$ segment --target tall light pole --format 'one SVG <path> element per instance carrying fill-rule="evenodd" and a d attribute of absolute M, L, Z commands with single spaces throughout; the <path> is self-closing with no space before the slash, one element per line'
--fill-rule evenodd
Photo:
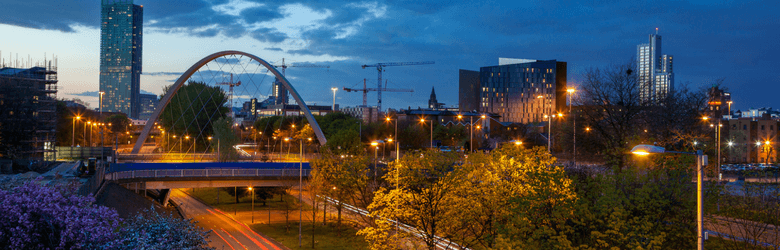
<path fill-rule="evenodd" d="M 572 160 L 573 166 L 576 166 L 576 118 L 574 114 L 573 116 L 572 101 L 573 100 L 572 95 L 574 94 L 575 90 L 574 88 L 568 88 L 567 91 L 569 98 L 569 110 L 570 114 L 568 114 L 572 117 L 573 137 L 573 151 Z"/>
<path fill-rule="evenodd" d="M 430 144 L 430 148 L 433 148 L 433 120 L 431 120 L 431 131 Z M 420 123 L 424 124 L 426 120 L 423 118 L 421 118 L 420 121 Z"/>
<path fill-rule="evenodd" d="M 682 154 L 695 155 L 697 159 L 697 231 L 697 242 L 698 250 L 703 250 L 703 210 L 702 187 L 702 181 L 703 167 L 707 165 L 707 155 L 703 154 L 702 150 L 698 150 L 695 152 L 689 152 L 667 151 L 662 147 L 647 145 L 636 145 L 630 152 L 636 155 L 643 156 L 656 153 L 671 153 Z"/>
<path fill-rule="evenodd" d="M 332 110 L 333 112 L 337 111 L 335 109 L 336 93 L 338 89 L 338 88 L 333 87 L 332 89 L 331 87 L 331 89 L 333 93 L 333 99 Z"/>
<path fill-rule="evenodd" d="M 470 141 L 469 139 L 470 145 L 470 152 L 473 152 L 473 129 L 474 129 L 473 125 L 474 121 L 473 120 L 473 116 L 469 115 L 470 121 Z M 480 119 L 477 120 L 478 123 L 481 120 L 486 118 L 486 115 L 481 115 Z M 460 120 L 462 120 L 462 114 L 461 116 L 460 114 L 456 117 Z"/>
<path fill-rule="evenodd" d="M 394 139 L 395 137 L 396 151 L 396 161 L 400 159 L 400 144 L 398 140 L 398 121 L 399 120 L 395 119 L 395 133 L 393 137 Z M 386 121 L 390 123 L 391 119 L 390 117 L 386 117 Z M 388 141 L 392 142 L 392 138 Z"/>
<path fill-rule="evenodd" d="M 71 147 L 75 147 L 75 128 L 76 120 L 80 120 L 81 117 L 79 116 L 75 116 L 73 119 L 73 124 L 72 129 L 73 127 L 72 138 L 72 143 Z"/>
<path fill-rule="evenodd" d="M 251 186 L 247 188 L 251 191 L 252 191 L 252 211 L 251 213 L 252 223 L 254 223 L 254 196 L 255 198 L 254 191 L 254 190 Z"/>
<path fill-rule="evenodd" d="M 551 124 L 552 118 L 553 118 L 557 115 L 543 115 L 545 116 L 543 117 L 548 119 L 548 153 L 551 153 L 551 136 L 552 138 L 551 129 Z"/>

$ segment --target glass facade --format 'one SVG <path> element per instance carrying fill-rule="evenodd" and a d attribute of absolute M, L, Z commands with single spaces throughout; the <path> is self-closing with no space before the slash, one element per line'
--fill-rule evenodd
<path fill-rule="evenodd" d="M 566 76 L 566 62 L 548 61 L 542 61 L 485 67 L 480 68 L 480 90 L 479 111 L 501 115 L 500 121 L 505 122 L 530 123 L 544 121 L 543 115 L 555 114 L 559 108 L 565 104 Z"/>
<path fill-rule="evenodd" d="M 100 65 L 100 91 L 104 92 L 101 109 L 106 112 L 119 112 L 127 114 L 131 118 L 138 118 L 141 112 L 140 101 L 140 75 L 142 71 L 141 63 L 142 47 L 142 33 L 143 7 L 133 4 L 132 0 L 103 0 L 101 4 L 101 32 Z"/>
<path fill-rule="evenodd" d="M 637 46 L 637 63 L 639 74 L 640 97 L 643 102 L 649 104 L 653 104 L 665 98 L 669 92 L 673 90 L 674 86 L 674 77 L 672 69 L 673 56 L 669 55 L 662 55 L 661 47 L 662 43 L 661 36 L 656 34 L 651 34 L 649 40 L 649 44 L 641 44 Z"/>

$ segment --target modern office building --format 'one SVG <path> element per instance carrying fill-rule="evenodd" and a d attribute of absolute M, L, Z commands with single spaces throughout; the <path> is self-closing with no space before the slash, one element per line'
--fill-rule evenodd
<path fill-rule="evenodd" d="M 275 99 L 275 103 L 273 104 L 281 105 L 285 105 L 289 103 L 288 95 L 288 91 L 287 90 L 279 79 L 275 79 L 273 86 L 273 91 L 272 95 Z"/>
<path fill-rule="evenodd" d="M 140 94 L 140 110 L 139 119 L 145 120 L 149 119 L 154 111 L 155 108 L 158 103 L 158 99 L 156 95 L 152 94 Z"/>
<path fill-rule="evenodd" d="M 498 66 L 481 67 L 479 73 L 478 106 L 476 110 L 481 113 L 490 113 L 499 115 L 500 122 L 527 123 L 540 122 L 545 121 L 544 115 L 553 115 L 566 106 L 567 68 L 567 63 L 554 60 L 537 60 L 500 58 Z M 470 80 L 466 71 L 466 77 L 461 77 L 460 103 L 469 103 L 468 97 L 471 93 L 464 92 L 474 91 L 470 84 L 463 84 Z M 469 107 L 463 104 L 461 111 L 465 110 Z"/>
<path fill-rule="evenodd" d="M 57 90 L 57 79 L 56 64 L 53 68 L 50 63 L 41 67 L 34 67 L 26 69 L 5 67 L 0 69 L 0 146 L 0 157 L 48 161 L 56 161 L 55 144 L 56 140 L 57 114 L 56 96 Z"/>
<path fill-rule="evenodd" d="M 101 110 L 105 112 L 119 112 L 127 114 L 130 118 L 138 118 L 141 112 L 140 101 L 140 75 L 142 71 L 142 34 L 143 6 L 134 5 L 132 0 L 101 0 L 101 36 L 100 59 L 100 91 L 104 93 Z"/>
<path fill-rule="evenodd" d="M 667 96 L 674 88 L 673 57 L 669 55 L 662 54 L 662 40 L 660 35 L 656 34 L 650 34 L 649 39 L 649 43 L 645 44 L 641 44 L 637 46 L 637 63 L 639 74 L 640 99 L 643 103 L 651 105 L 656 104 Z"/>
<path fill-rule="evenodd" d="M 475 111 L 479 108 L 480 98 L 480 82 L 479 84 L 480 73 L 477 71 L 465 70 L 461 69 L 459 72 L 459 103 L 458 107 L 461 112 L 470 112 Z"/>

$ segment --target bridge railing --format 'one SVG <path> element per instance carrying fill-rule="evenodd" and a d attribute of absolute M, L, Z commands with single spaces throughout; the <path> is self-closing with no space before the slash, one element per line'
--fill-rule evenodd
<path fill-rule="evenodd" d="M 157 178 L 170 178 L 201 177 L 282 177 L 296 177 L 300 174 L 300 169 L 160 169 L 158 170 L 140 170 L 124 171 L 109 173 L 104 176 L 108 180 L 118 180 L 127 179 L 146 178 L 150 179 Z M 310 173 L 311 169 L 302 169 L 302 177 L 308 177 Z"/>

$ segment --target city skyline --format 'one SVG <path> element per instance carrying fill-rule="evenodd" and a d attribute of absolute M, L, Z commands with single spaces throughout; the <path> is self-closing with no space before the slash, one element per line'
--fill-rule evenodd
<path fill-rule="evenodd" d="M 390 2 L 364 3 L 256 3 L 248 1 L 178 3 L 150 1 L 134 1 L 145 8 L 144 73 L 141 77 L 141 91 L 157 94 L 191 64 L 209 53 L 230 49 L 250 51 L 270 61 L 280 61 L 283 57 L 293 62 L 330 63 L 331 69 L 289 69 L 288 76 L 293 84 L 299 87 L 307 103 L 327 104 L 331 102 L 331 87 L 349 87 L 360 84 L 363 78 L 374 79 L 376 72 L 360 69 L 359 64 L 404 61 L 436 61 L 436 65 L 387 69 L 385 74 L 390 86 L 413 86 L 417 91 L 413 94 L 389 94 L 383 98 L 386 107 L 426 106 L 428 87 L 439 87 L 438 100 L 451 106 L 458 102 L 458 69 L 477 70 L 481 66 L 494 65 L 497 57 L 555 59 L 569 63 L 568 83 L 577 86 L 582 73 L 588 68 L 630 62 L 636 55 L 636 47 L 658 28 L 666 41 L 664 51 L 675 55 L 676 86 L 689 82 L 692 89 L 707 87 L 720 78 L 725 78 L 725 85 L 734 97 L 734 111 L 751 107 L 780 106 L 770 99 L 778 77 L 772 70 L 777 64 L 771 60 L 779 53 L 771 44 L 777 34 L 778 20 L 772 19 L 767 7 L 771 2 L 699 4 L 695 2 L 650 4 L 622 3 L 599 5 L 531 4 L 527 6 L 500 4 L 501 8 L 487 4 L 455 3 L 444 5 L 422 3 L 409 5 Z M 10 13 L 8 19 L 0 20 L 0 32 L 17 36 L 3 45 L 1 58 L 8 60 L 9 53 L 42 58 L 42 52 L 59 55 L 61 98 L 79 97 L 97 107 L 99 28 L 99 3 L 88 3 L 65 3 L 44 11 L 44 17 L 30 15 L 34 9 L 23 3 L 10 3 L 18 13 Z M 336 100 L 342 107 L 360 105 L 361 95 L 339 91 Z M 462 20 L 457 18 L 470 11 L 479 14 Z M 539 15 L 516 18 L 525 11 Z M 57 42 L 43 42 L 43 37 L 55 37 Z M 369 103 L 376 101 L 376 93 L 369 93 Z M 485 20 L 490 15 L 496 20 Z"/>

